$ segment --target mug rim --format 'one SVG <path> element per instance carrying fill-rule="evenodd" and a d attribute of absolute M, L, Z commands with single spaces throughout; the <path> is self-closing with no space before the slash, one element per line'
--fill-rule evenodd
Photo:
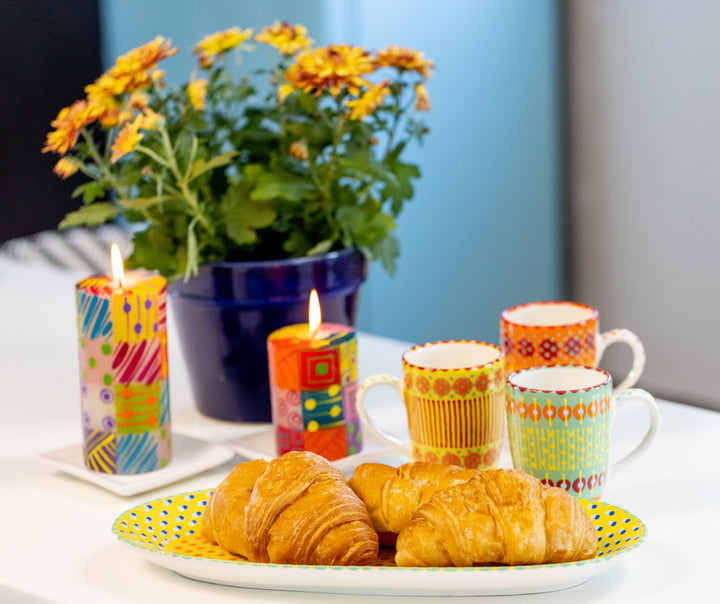
<path fill-rule="evenodd" d="M 500 346 L 487 342 L 477 340 L 465 339 L 448 339 L 446 340 L 440 340 L 422 343 L 411 347 L 402 354 L 402 362 L 412 367 L 426 371 L 463 371 L 482 368 L 494 364 L 505 357 L 505 353 Z M 417 350 L 424 348 L 442 344 L 466 344 L 481 345 L 485 347 L 494 349 L 499 354 L 493 359 L 481 364 L 472 365 L 448 368 L 439 368 L 422 365 L 407 360 L 407 355 Z"/>
<path fill-rule="evenodd" d="M 570 325 L 584 325 L 599 318 L 599 310 L 591 305 L 573 301 L 563 300 L 545 300 L 541 301 L 527 302 L 514 305 L 505 309 L 501 313 L 501 319 L 508 324 L 532 328 L 538 328 L 549 329 L 563 327 Z M 591 311 L 590 316 L 586 319 L 578 321 L 548 325 L 541 325 L 516 321 L 509 319 L 508 315 L 517 310 L 531 306 L 559 305 L 562 304 L 583 308 Z"/>
<path fill-rule="evenodd" d="M 558 394 L 586 392 L 612 384 L 612 377 L 610 373 L 600 368 L 586 365 L 555 364 L 557 365 L 546 365 L 529 367 L 514 371 L 509 374 L 506 379 L 506 383 L 513 388 L 523 392 L 528 392 L 550 394 Z M 564 390 L 556 389 L 552 389 L 534 388 L 525 386 L 521 386 L 511 380 L 520 374 L 546 369 L 561 369 L 563 368 L 586 369 L 605 375 L 602 382 L 593 385 L 585 388 L 569 389 Z"/>

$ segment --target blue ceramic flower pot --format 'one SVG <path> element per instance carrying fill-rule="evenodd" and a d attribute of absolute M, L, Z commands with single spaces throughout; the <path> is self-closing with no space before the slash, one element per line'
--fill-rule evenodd
<path fill-rule="evenodd" d="M 271 332 L 286 325 L 307 322 L 309 294 L 313 288 L 317 290 L 321 305 L 323 321 L 354 325 L 360 286 L 367 277 L 367 260 L 354 248 L 324 255 L 282 260 L 250 262 L 218 262 L 201 265 L 198 275 L 185 282 L 174 283 L 169 288 L 171 302 L 197 408 L 204 415 L 218 419 L 241 422 L 271 422 L 271 408 L 266 339 Z"/>

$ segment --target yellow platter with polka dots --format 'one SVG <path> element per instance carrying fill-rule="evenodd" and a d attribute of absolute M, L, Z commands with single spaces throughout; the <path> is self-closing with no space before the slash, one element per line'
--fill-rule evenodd
<path fill-rule="evenodd" d="M 454 568 L 424 568 L 396 567 L 393 562 L 394 550 L 382 548 L 375 566 L 351 567 L 251 563 L 226 551 L 202 537 L 199 530 L 203 511 L 212 491 L 201 490 L 159 498 L 129 509 L 116 518 L 111 529 L 120 542 L 152 562 L 189 578 L 237 587 L 375 595 L 494 595 L 547 592 L 575 586 L 607 571 L 641 545 L 647 536 L 646 526 L 640 519 L 628 511 L 604 502 L 581 500 L 582 505 L 598 531 L 598 554 L 595 558 L 573 563 L 540 565 Z"/>

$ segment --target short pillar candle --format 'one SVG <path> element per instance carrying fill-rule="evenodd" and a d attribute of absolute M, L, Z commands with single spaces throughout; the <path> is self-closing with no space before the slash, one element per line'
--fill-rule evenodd
<path fill-rule="evenodd" d="M 108 474 L 137 474 L 160 469 L 171 461 L 171 434 L 168 375 L 166 312 L 166 281 L 162 276 L 134 270 L 121 280 L 105 275 L 94 275 L 76 284 L 76 299 L 82 410 L 83 449 L 84 463 L 89 470 Z"/>
<path fill-rule="evenodd" d="M 293 450 L 305 450 L 314 452 L 332 461 L 359 452 L 362 447 L 360 424 L 355 405 L 357 386 L 357 347 L 354 328 L 332 323 L 322 323 L 314 334 L 307 324 L 290 325 L 274 331 L 267 339 L 273 423 L 276 435 L 277 455 Z"/>

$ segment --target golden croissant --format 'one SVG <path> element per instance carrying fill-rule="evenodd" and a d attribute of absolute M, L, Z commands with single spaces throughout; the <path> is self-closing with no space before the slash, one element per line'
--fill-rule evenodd
<path fill-rule="evenodd" d="M 365 506 L 345 482 L 342 472 L 314 453 L 293 451 L 269 462 L 257 460 L 239 464 L 213 492 L 205 509 L 202 520 L 202 535 L 226 549 L 251 561 L 290 564 L 367 566 L 374 562 L 378 553 L 378 539 Z"/>
<path fill-rule="evenodd" d="M 380 536 L 380 542 L 384 545 L 394 545 L 397 534 L 409 523 L 414 512 L 438 490 L 466 482 L 477 474 L 478 470 L 463 470 L 457 466 L 436 464 L 424 462 L 409 462 L 396 468 L 384 464 L 370 463 L 358 465 L 348 483 L 366 505 L 374 527 Z"/>
<path fill-rule="evenodd" d="M 520 470 L 487 470 L 479 472 L 469 481 L 436 491 L 415 513 L 407 526 L 398 534 L 395 561 L 398 566 L 442 566 L 525 565 L 569 562 L 593 557 L 596 552 L 596 531 L 579 502 L 562 489 L 543 485 L 540 481 Z"/>

